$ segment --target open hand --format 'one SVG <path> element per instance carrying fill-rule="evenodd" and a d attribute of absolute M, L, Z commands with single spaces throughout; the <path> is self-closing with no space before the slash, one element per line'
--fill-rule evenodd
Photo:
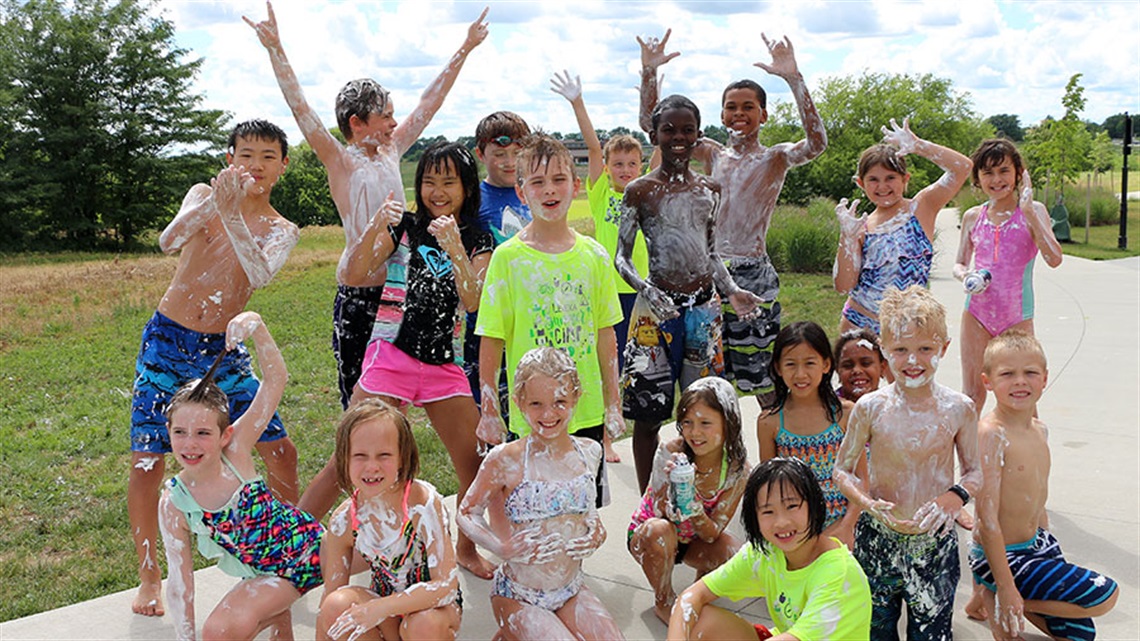
<path fill-rule="evenodd" d="M 643 41 L 641 37 L 637 36 L 636 38 L 641 48 L 641 60 L 643 68 L 655 70 L 660 66 L 680 55 L 680 52 L 665 53 L 665 47 L 671 34 L 671 29 L 668 29 L 663 38 L 659 40 L 655 37 L 650 37 Z"/>
<path fill-rule="evenodd" d="M 839 224 L 841 236 L 846 237 L 850 237 L 855 236 L 862 232 L 865 226 L 865 216 L 858 216 L 857 209 L 860 200 L 856 199 L 848 205 L 848 200 L 843 197 L 835 207 L 835 211 Z"/>
<path fill-rule="evenodd" d="M 734 311 L 741 320 L 746 321 L 750 321 L 758 317 L 761 311 L 760 305 L 765 302 L 762 298 L 749 291 L 742 289 L 728 296 L 731 305 Z"/>
<path fill-rule="evenodd" d="M 557 72 L 551 80 L 551 90 L 560 95 L 572 103 L 576 100 L 581 97 L 581 85 L 580 76 L 575 76 L 572 80 L 567 70 L 563 70 L 561 77 Z"/>
<path fill-rule="evenodd" d="M 890 130 L 885 125 L 881 129 L 884 135 L 884 141 L 898 148 L 897 155 L 903 157 L 914 152 L 919 139 L 910 129 L 909 124 L 909 117 L 905 117 L 901 128 L 893 117 L 890 121 Z"/>
<path fill-rule="evenodd" d="M 661 290 L 653 285 L 646 282 L 645 286 L 641 293 L 644 295 L 651 312 L 661 320 L 663 321 L 678 317 L 679 313 L 677 307 L 669 296 L 668 296 Z"/>
<path fill-rule="evenodd" d="M 478 18 L 469 26 L 464 48 L 468 52 L 483 42 L 486 38 L 489 32 L 488 27 L 488 23 L 484 22 L 490 8 L 485 6 Z"/>
<path fill-rule="evenodd" d="M 1020 639 L 1025 627 L 1024 612 L 1024 600 L 1016 588 L 1012 586 L 1005 588 L 999 586 L 995 597 L 994 612 L 990 620 L 991 630 L 995 639 Z"/>
<path fill-rule="evenodd" d="M 496 413 L 483 412 L 476 427 L 476 435 L 479 441 L 492 445 L 497 445 L 503 442 L 506 431 L 506 426 L 500 414 Z"/>
<path fill-rule="evenodd" d="M 347 641 L 355 641 L 362 635 L 378 626 L 387 618 L 386 614 L 380 606 L 381 602 L 378 598 L 367 602 L 355 604 L 341 614 L 329 629 L 328 634 L 329 638 L 337 639 L 348 633 Z"/>
<path fill-rule="evenodd" d="M 244 341 L 253 335 L 256 330 L 263 325 L 263 321 L 258 313 L 250 311 L 246 311 L 239 314 L 229 321 L 226 332 L 226 349 L 231 350 Z"/>
<path fill-rule="evenodd" d="M 921 531 L 937 536 L 942 536 L 949 533 L 955 526 L 955 519 L 962 507 L 962 501 L 957 495 L 947 491 L 942 495 L 920 507 L 916 512 L 912 520 Z"/>
<path fill-rule="evenodd" d="M 507 561 L 515 561 L 528 564 L 539 564 L 546 563 L 552 560 L 554 556 L 565 549 L 564 539 L 561 534 L 554 532 L 543 535 L 538 527 L 533 527 L 515 532 L 511 537 L 502 547 L 500 556 Z"/>
<path fill-rule="evenodd" d="M 279 49 L 281 45 L 276 18 L 271 3 L 267 1 L 267 20 L 255 23 L 247 17 L 243 16 L 242 18 L 256 33 L 263 46 L 267 49 Z"/>
<path fill-rule="evenodd" d="M 873 516 L 889 526 L 898 524 L 900 522 L 893 516 L 892 511 L 895 507 L 895 503 L 880 499 L 871 501 L 864 509 Z"/>
<path fill-rule="evenodd" d="M 762 38 L 772 58 L 772 64 L 767 64 L 757 61 L 754 65 L 773 75 L 778 76 L 786 80 L 800 73 L 794 56 L 794 48 L 786 36 L 781 40 L 769 41 L 766 35 L 762 33 Z"/>

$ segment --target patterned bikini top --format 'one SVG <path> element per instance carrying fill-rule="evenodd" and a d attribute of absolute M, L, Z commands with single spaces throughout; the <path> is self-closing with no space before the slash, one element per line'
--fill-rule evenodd
<path fill-rule="evenodd" d="M 533 480 L 528 478 L 531 439 L 527 437 L 525 445 L 523 469 L 523 479 L 508 496 L 505 503 L 505 511 L 508 518 L 513 524 L 518 524 L 555 517 L 567 514 L 585 514 L 594 506 L 596 497 L 596 487 L 593 473 L 589 469 L 589 463 L 576 438 L 570 440 L 582 461 L 585 472 L 571 479 L 557 481 Z"/>
<path fill-rule="evenodd" d="M 381 551 L 366 551 L 359 546 L 357 536 L 362 524 L 358 516 L 358 492 L 354 492 L 349 509 L 355 548 L 369 564 L 371 569 L 371 589 L 381 597 L 405 590 L 411 585 L 431 580 L 425 543 L 408 515 L 407 504 L 413 481 L 409 480 L 406 484 L 402 500 L 401 511 L 403 523 L 398 537 Z"/>

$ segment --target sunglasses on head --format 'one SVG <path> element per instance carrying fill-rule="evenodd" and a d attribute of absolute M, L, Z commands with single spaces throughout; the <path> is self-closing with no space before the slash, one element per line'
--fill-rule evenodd
<path fill-rule="evenodd" d="M 503 135 L 487 139 L 486 140 L 487 143 L 494 143 L 502 147 L 506 147 L 511 145 L 514 141 L 510 136 L 506 135 Z"/>

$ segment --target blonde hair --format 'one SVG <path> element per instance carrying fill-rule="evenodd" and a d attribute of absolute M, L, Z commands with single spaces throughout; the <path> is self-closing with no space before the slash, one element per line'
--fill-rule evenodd
<path fill-rule="evenodd" d="M 401 483 L 406 483 L 414 479 L 419 471 L 419 452 L 409 421 L 397 408 L 377 398 L 368 398 L 351 407 L 343 414 L 336 431 L 334 455 L 334 466 L 338 485 L 345 491 L 350 493 L 354 490 L 348 471 L 352 434 L 359 425 L 370 420 L 382 418 L 390 420 L 398 429 L 399 467 L 399 479 Z"/>
<path fill-rule="evenodd" d="M 627 134 L 619 134 L 608 139 L 603 148 L 603 161 L 608 163 L 611 153 L 616 153 L 636 151 L 639 155 L 639 157 L 643 156 L 641 143 L 631 135 Z"/>
<path fill-rule="evenodd" d="M 545 163 L 549 167 L 555 159 L 563 161 L 570 172 L 573 173 L 573 159 L 568 149 L 560 142 L 542 131 L 538 131 L 527 136 L 520 141 L 521 147 L 516 155 L 517 179 L 519 185 L 523 185 L 528 173 L 535 171 Z"/>
<path fill-rule="evenodd" d="M 513 393 L 516 398 L 521 397 L 524 391 L 526 383 L 538 375 L 544 375 L 568 385 L 570 395 L 577 399 L 581 394 L 581 385 L 574 361 L 565 351 L 551 347 L 539 347 L 530 350 L 523 355 L 518 364 L 514 378 Z"/>
<path fill-rule="evenodd" d="M 925 330 L 945 340 L 948 336 L 945 309 L 928 289 L 920 285 L 911 285 L 906 290 L 888 289 L 885 294 L 880 305 L 879 317 L 884 344 L 890 338 L 898 338 L 909 329 L 915 328 Z"/>
<path fill-rule="evenodd" d="M 987 374 L 991 372 L 997 361 L 1003 354 L 1016 353 L 1029 353 L 1040 359 L 1042 366 L 1047 366 L 1047 359 L 1042 345 L 1034 335 L 1019 329 L 1010 329 L 989 340 L 984 353 L 982 371 Z"/>

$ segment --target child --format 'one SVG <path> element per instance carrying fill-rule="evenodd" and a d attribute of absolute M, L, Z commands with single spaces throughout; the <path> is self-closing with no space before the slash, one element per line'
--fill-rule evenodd
<path fill-rule="evenodd" d="M 903 600 L 907 606 L 907 637 L 911 639 L 950 639 L 954 596 L 960 574 L 955 516 L 981 486 L 982 476 L 977 457 L 977 425 L 973 404 L 967 396 L 935 383 L 934 377 L 948 344 L 944 309 L 922 285 L 912 285 L 904 291 L 889 289 L 883 297 L 881 309 L 883 347 L 895 379 L 892 384 L 863 396 L 853 408 L 834 472 L 835 480 L 852 505 L 862 510 L 855 532 L 855 555 L 867 575 L 873 595 L 872 639 L 895 639 Z M 857 467 L 870 451 L 867 476 L 858 476 Z M 961 477 L 954 483 L 955 452 Z"/>
<path fill-rule="evenodd" d="M 556 73 L 552 81 L 552 90 L 566 98 L 572 105 L 588 154 L 587 194 L 594 223 L 595 237 L 606 249 L 612 263 L 616 257 L 622 195 L 627 184 L 642 174 L 642 144 L 627 133 L 610 137 L 603 148 L 587 112 L 581 93 L 581 80 L 576 76 L 572 81 L 565 70 L 561 78 Z M 613 268 L 624 319 L 615 326 L 615 335 L 622 341 L 627 340 L 629 323 L 637 293 Z M 648 274 L 648 255 L 643 234 L 638 230 L 634 245 L 632 262 L 639 275 L 644 279 Z M 607 437 L 604 443 L 607 462 L 621 462 Z M 624 350 L 618 350 L 619 375 L 624 369 Z"/>
<path fill-rule="evenodd" d="M 985 608 L 993 614 L 990 625 L 995 639 L 1017 638 L 1024 629 L 1024 617 L 1052 638 L 1094 639 L 1095 631 L 1091 617 L 1101 616 L 1113 608 L 1120 592 L 1115 580 L 1069 563 L 1063 558 L 1057 539 L 1048 531 L 1046 508 L 1050 459 L 1046 426 L 1035 418 L 1037 403 L 1046 385 L 1048 373 L 1045 355 L 1039 343 L 1031 334 L 1014 329 L 1006 331 L 990 341 L 984 352 L 982 379 L 985 388 L 995 394 L 996 408 L 979 422 L 979 441 L 984 479 L 977 505 L 980 527 L 976 529 L 969 562 L 976 582 L 983 586 Z"/>
<path fill-rule="evenodd" d="M 836 341 L 833 351 L 839 383 L 836 393 L 839 398 L 854 403 L 865 394 L 878 389 L 885 365 L 885 359 L 881 350 L 878 336 L 867 328 L 855 328 L 842 333 Z"/>
<path fill-rule="evenodd" d="M 618 271 L 639 294 L 631 316 L 623 376 L 623 411 L 626 418 L 634 420 L 633 450 L 640 492 L 644 493 L 648 482 L 661 422 L 670 416 L 677 381 L 684 390 L 697 377 L 722 373 L 720 309 L 716 291 L 724 293 L 742 317 L 757 312 L 760 299 L 736 285 L 719 256 L 713 242 L 721 191 L 718 183 L 691 171 L 688 164 L 701 133 L 698 108 L 684 96 L 670 96 L 660 102 L 652 114 L 651 142 L 661 148 L 662 165 L 628 185 L 623 196 L 618 255 L 614 263 Z M 643 279 L 631 262 L 637 230 L 644 232 L 649 256 L 649 276 Z"/>
<path fill-rule="evenodd" d="M 725 147 L 705 137 L 694 152 L 694 158 L 709 165 L 712 177 L 722 188 L 722 201 L 716 229 L 716 248 L 736 284 L 765 300 L 755 317 L 740 317 L 730 304 L 723 305 L 726 376 L 745 394 L 756 394 L 762 408 L 770 405 L 774 381 L 768 376 L 772 342 L 780 328 L 779 279 L 767 253 L 766 236 L 787 172 L 818 157 L 827 147 L 826 131 L 796 62 L 793 47 L 788 39 L 770 41 L 761 33 L 773 61 L 769 64 L 758 62 L 754 65 L 788 82 L 806 135 L 803 140 L 765 147 L 758 142 L 758 130 L 767 120 L 766 93 L 757 82 L 745 79 L 728 84 L 722 95 L 721 123 L 729 130 L 729 144 Z M 671 31 L 661 40 L 638 41 L 642 51 L 641 102 L 642 129 L 648 128 L 658 94 L 657 68 L 680 54 L 663 52 Z"/>
<path fill-rule="evenodd" d="M 158 238 L 164 253 L 180 252 L 176 272 L 155 313 L 143 330 L 132 397 L 131 432 L 132 467 L 128 487 L 128 510 L 132 535 L 139 562 L 140 586 L 131 609 L 146 616 L 162 616 L 161 573 L 156 557 L 158 500 L 165 469 L 164 453 L 172 450 L 164 410 L 181 383 L 203 375 L 217 355 L 226 353 L 214 379 L 230 400 L 230 421 L 237 421 L 252 403 L 259 384 L 251 369 L 248 351 L 240 345 L 228 352 L 224 349 L 226 325 L 245 307 L 255 289 L 266 286 L 282 266 L 299 237 L 298 227 L 278 214 L 270 203 L 271 190 L 288 165 L 286 134 L 278 127 L 260 119 L 239 123 L 230 134 L 226 156 L 228 165 L 208 185 L 196 184 L 188 192 L 178 213 Z M 267 484 L 277 497 L 290 503 L 297 502 L 297 452 L 278 417 L 273 415 L 256 446 L 266 465 Z"/>
<path fill-rule="evenodd" d="M 849 295 L 843 310 L 840 332 L 863 326 L 879 334 L 879 306 L 885 291 L 892 288 L 902 290 L 913 284 L 927 286 L 933 253 L 932 240 L 936 215 L 959 190 L 968 176 L 970 160 L 954 150 L 925 141 L 911 132 L 907 118 L 900 128 L 892 118 L 890 131 L 884 125 L 885 142 L 865 150 L 859 159 L 856 182 L 876 208 L 869 216 L 856 217 L 857 199 L 849 207 L 845 198 L 836 207 L 841 235 L 835 263 L 834 282 L 836 290 Z M 913 199 L 904 197 L 911 174 L 906 172 L 905 156 L 913 152 L 933 162 L 946 171 L 937 181 L 921 190 Z"/>
<path fill-rule="evenodd" d="M 476 479 L 459 507 L 457 521 L 462 530 L 505 562 L 496 570 L 491 600 L 500 635 L 504 639 L 546 639 L 565 638 L 613 640 L 624 637 L 602 602 L 583 584 L 582 561 L 602 544 L 607 536 L 595 506 L 595 471 L 602 465 L 600 444 L 569 435 L 568 428 L 583 391 L 572 358 L 561 350 L 543 346 L 529 351 L 521 358 L 513 379 L 514 401 L 520 411 L 514 414 L 531 428 L 530 435 L 495 448 L 487 455 Z M 490 505 L 495 512 L 488 523 L 483 514 Z"/>
<path fill-rule="evenodd" d="M 423 407 L 448 451 L 459 481 L 458 501 L 474 478 L 480 463 L 475 429 L 480 417 L 471 396 L 469 385 L 461 367 L 462 310 L 477 310 L 493 242 L 491 235 L 476 228 L 474 222 L 480 201 L 478 173 L 473 155 L 459 143 L 438 142 L 425 149 L 415 173 L 416 213 L 404 212 L 399 201 L 390 200 L 373 217 L 349 255 L 347 276 L 367 279 L 367 273 L 388 267 L 384 299 L 402 299 L 401 306 L 384 305 L 378 313 L 352 402 L 376 396 L 401 409 L 410 404 Z M 494 567 L 479 555 L 471 541 L 461 534 L 456 552 L 458 564 L 482 578 L 490 579 Z"/>
<path fill-rule="evenodd" d="M 455 639 L 462 618 L 458 574 L 442 499 L 433 486 L 415 478 L 419 468 L 419 453 L 408 419 L 393 406 L 376 399 L 367 399 L 353 405 L 342 417 L 336 433 L 336 467 L 338 484 L 352 495 L 331 515 L 329 530 L 322 543 L 321 554 L 325 589 L 316 625 L 317 640 L 356 638 L 377 627 L 383 639 Z M 371 578 L 370 589 L 348 584 L 353 558 L 356 554 L 370 565 Z"/>
<path fill-rule="evenodd" d="M 831 385 L 833 369 L 829 342 L 823 329 L 813 321 L 799 321 L 781 329 L 774 343 L 772 366 L 775 385 L 775 404 L 757 419 L 757 433 L 761 462 L 775 457 L 798 458 L 809 465 L 821 487 L 827 510 L 822 535 L 837 538 L 849 548 L 853 548 L 855 524 L 858 518 L 858 511 L 851 508 L 832 478 L 832 470 L 845 433 L 852 403 L 838 399 Z M 859 477 L 865 477 L 865 464 L 858 471 Z"/>
<path fill-rule="evenodd" d="M 622 317 L 605 250 L 594 240 L 576 233 L 567 223 L 567 213 L 581 183 L 573 172 L 571 156 L 562 144 L 542 133 L 524 139 L 517 161 L 519 197 L 528 204 L 534 217 L 519 233 L 495 249 L 488 268 L 476 331 L 481 337 L 479 365 L 482 394 L 478 437 L 491 444 L 503 441 L 505 428 L 496 391 L 505 344 L 511 388 L 515 388 L 513 373 L 523 355 L 532 348 L 546 346 L 562 348 L 571 354 L 582 382 L 582 395 L 567 431 L 601 442 L 604 428 L 615 436 L 624 430 L 618 403 L 616 342 L 612 328 Z M 513 434 L 524 437 L 532 427 L 516 421 L 509 426 Z M 599 478 L 599 501 L 603 498 L 602 467 Z M 512 398 L 511 415 L 517 415 L 518 406 Z"/>
<path fill-rule="evenodd" d="M 666 625 L 676 596 L 672 584 L 673 566 L 682 561 L 696 569 L 700 577 L 729 560 L 739 547 L 739 541 L 724 529 L 735 513 L 742 495 L 749 467 L 745 448 L 741 438 L 741 416 L 735 393 L 730 383 L 717 377 L 706 377 L 693 382 L 680 397 L 677 410 L 677 427 L 680 437 L 662 442 L 658 448 L 649 486 L 632 517 L 627 536 L 627 547 L 638 562 L 655 592 L 655 613 Z M 678 506 L 671 491 L 670 474 L 681 456 L 694 465 L 694 506 Z"/>
<path fill-rule="evenodd" d="M 1052 231 L 1050 216 L 1042 203 L 1034 201 L 1031 181 L 1017 149 L 1009 140 L 991 139 L 982 142 L 972 157 L 972 181 L 989 199 L 987 203 L 967 211 L 962 219 L 960 245 L 953 275 L 965 283 L 967 298 L 961 325 L 961 349 L 963 391 L 974 400 L 979 414 L 985 403 L 986 391 L 981 382 L 981 360 L 987 341 L 1011 328 L 1033 333 L 1033 297 L 1032 276 L 1035 259 L 1039 250 L 1049 267 L 1056 267 L 1062 262 L 1062 250 Z M 972 257 L 974 270 L 969 269 Z"/>
<path fill-rule="evenodd" d="M 206 559 L 219 559 L 219 568 L 242 579 L 211 612 L 202 630 L 203 638 L 252 639 L 264 628 L 275 627 L 274 639 L 293 639 L 289 606 L 307 591 L 321 584 L 319 549 L 323 528 L 313 517 L 275 498 L 255 469 L 251 451 L 269 422 L 284 390 L 287 374 L 281 354 L 258 313 L 244 311 L 228 322 L 224 347 L 230 351 L 246 339 L 253 338 L 264 381 L 246 412 L 231 424 L 228 399 L 213 380 L 213 368 L 201 379 L 185 384 L 172 398 L 167 409 L 168 426 L 173 453 L 183 469 L 165 485 L 158 511 L 169 570 L 167 594 L 178 639 L 195 639 L 194 573 L 191 534 L 197 535 L 198 550 Z"/>
<path fill-rule="evenodd" d="M 425 90 L 420 101 L 401 125 L 396 122 L 390 94 L 373 79 L 359 79 L 348 82 L 336 96 L 337 126 L 349 145 L 344 147 L 325 127 L 307 102 L 283 49 L 272 5 L 267 2 L 268 20 L 257 23 L 243 16 L 268 52 L 278 83 L 303 135 L 327 171 L 330 190 L 344 229 L 346 245 L 337 268 L 338 289 L 333 310 L 333 348 L 338 368 L 341 407 L 347 407 L 361 367 L 385 279 L 382 268 L 356 280 L 348 276 L 349 257 L 369 221 L 388 197 L 403 203 L 405 198 L 398 160 L 415 143 L 443 103 L 470 52 L 487 37 L 486 8 L 469 27 L 465 41 L 441 73 Z M 332 470 L 327 467 L 314 480 L 302 501 L 312 513 L 323 516 L 337 498 Z"/>
<path fill-rule="evenodd" d="M 741 517 L 749 541 L 733 558 L 686 589 L 672 609 L 668 637 L 672 641 L 686 641 L 690 639 L 747 640 L 771 638 L 778 641 L 867 639 L 871 614 L 871 597 L 864 572 L 843 544 L 822 534 L 826 509 L 821 490 L 810 468 L 800 459 L 772 458 L 757 466 L 747 479 Z M 763 596 L 776 629 L 771 631 L 710 603 L 718 597 L 740 600 Z"/>

